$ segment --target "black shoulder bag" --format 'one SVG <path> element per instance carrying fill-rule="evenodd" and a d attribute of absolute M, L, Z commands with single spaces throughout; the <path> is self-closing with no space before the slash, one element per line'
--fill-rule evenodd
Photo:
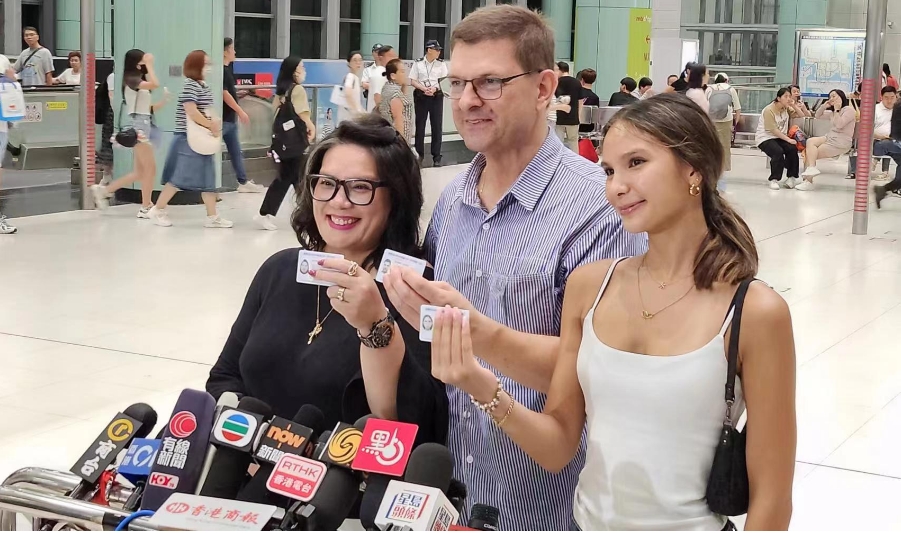
<path fill-rule="evenodd" d="M 746 280 L 739 285 L 733 300 L 733 313 L 728 351 L 728 369 L 725 390 L 725 417 L 709 478 L 706 493 L 707 505 L 714 513 L 725 516 L 737 516 L 747 513 L 749 505 L 749 483 L 746 459 L 746 430 L 737 431 L 732 416 L 732 409 L 735 399 L 735 383 L 737 368 L 742 310 L 746 294 L 750 285 L 755 280 Z"/>
<path fill-rule="evenodd" d="M 117 132 L 115 136 L 116 142 L 120 145 L 127 148 L 133 148 L 138 143 L 138 133 L 133 127 L 129 127 L 123 130 L 122 127 L 122 116 L 124 113 L 125 102 L 123 97 L 123 101 L 120 105 L 120 110 L 117 123 Z"/>
<path fill-rule="evenodd" d="M 273 122 L 271 150 L 282 160 L 301 158 L 309 145 L 306 123 L 297 115 L 291 96 L 296 85 L 292 85 L 284 97 L 284 102 L 280 105 Z"/>

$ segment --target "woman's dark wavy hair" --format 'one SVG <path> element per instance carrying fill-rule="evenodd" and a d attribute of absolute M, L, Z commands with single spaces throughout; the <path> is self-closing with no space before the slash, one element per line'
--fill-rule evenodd
<path fill-rule="evenodd" d="M 374 159 L 379 180 L 389 186 L 379 189 L 390 194 L 390 209 L 385 230 L 375 250 L 370 253 L 361 266 L 367 269 L 375 268 L 387 248 L 416 257 L 422 257 L 422 249 L 420 245 L 420 218 L 424 202 L 420 169 L 414 154 L 407 143 L 389 122 L 380 116 L 369 114 L 354 119 L 341 122 L 339 126 L 316 146 L 309 155 L 296 208 L 292 216 L 292 225 L 303 249 L 322 251 L 326 244 L 316 224 L 313 212 L 313 203 L 308 176 L 320 172 L 326 152 L 338 145 L 355 145 L 367 149 Z"/>
<path fill-rule="evenodd" d="M 835 89 L 829 92 L 835 92 L 840 98 L 842 102 L 842 106 L 843 108 L 848 106 L 850 102 L 847 96 L 843 90 L 839 89 Z"/>
<path fill-rule="evenodd" d="M 604 127 L 605 136 L 612 127 L 625 128 L 646 136 L 669 148 L 676 157 L 701 175 L 701 204 L 708 231 L 697 252 L 694 268 L 694 284 L 700 289 L 710 289 L 715 282 L 734 284 L 756 277 L 758 269 L 758 255 L 752 234 L 747 224 L 718 193 L 717 182 L 722 174 L 724 163 L 724 150 L 714 125 L 707 114 L 693 101 L 681 94 L 664 93 L 622 108 Z M 689 194 L 687 186 L 685 194 Z"/>

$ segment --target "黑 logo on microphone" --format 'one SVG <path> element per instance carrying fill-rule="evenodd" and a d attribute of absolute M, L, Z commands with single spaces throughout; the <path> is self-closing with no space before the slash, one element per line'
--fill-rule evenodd
<path fill-rule="evenodd" d="M 417 425 L 394 422 L 378 419 L 370 419 L 365 426 L 359 452 L 354 460 L 352 469 L 398 477 L 403 475 L 411 451 L 413 447 L 418 429 Z"/>

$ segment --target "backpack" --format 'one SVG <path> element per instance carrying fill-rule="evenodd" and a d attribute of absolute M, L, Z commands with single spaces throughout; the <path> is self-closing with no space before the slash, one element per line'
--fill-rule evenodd
<path fill-rule="evenodd" d="M 104 124 L 106 120 L 107 115 L 110 111 L 112 107 L 109 96 L 109 90 L 108 81 L 106 78 L 96 91 L 95 96 L 95 116 L 94 118 L 95 124 Z"/>
<path fill-rule="evenodd" d="M 295 111 L 291 97 L 293 91 L 296 85 L 292 85 L 284 97 L 284 102 L 279 108 L 275 116 L 273 124 L 271 151 L 275 153 L 280 160 L 301 158 L 309 146 L 307 126 L 300 118 Z"/>
<path fill-rule="evenodd" d="M 730 88 L 722 89 L 723 88 L 718 89 L 714 88 L 708 97 L 709 105 L 709 116 L 715 121 L 721 121 L 726 119 L 730 113 L 729 109 L 732 104 L 732 97 Z"/>
<path fill-rule="evenodd" d="M 24 94 L 20 84 L 16 81 L 4 75 L 0 77 L 0 121 L 13 122 L 22 120 L 25 116 L 25 105 Z"/>

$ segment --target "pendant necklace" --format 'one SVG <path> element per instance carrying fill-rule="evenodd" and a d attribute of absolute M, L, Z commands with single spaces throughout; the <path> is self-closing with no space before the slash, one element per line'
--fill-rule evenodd
<path fill-rule="evenodd" d="M 320 321 L 319 317 L 320 315 L 320 299 L 321 289 L 317 289 L 316 323 L 314 327 L 308 335 L 309 339 L 307 344 L 310 345 L 318 336 L 322 332 L 323 328 L 322 326 L 326 320 L 327 320 L 334 310 L 333 307 L 326 316 Z"/>
<path fill-rule="evenodd" d="M 646 310 L 641 289 L 641 267 L 640 267 L 637 275 L 638 283 L 638 290 L 640 303 L 642 310 L 642 318 L 646 320 L 652 319 L 659 314 L 677 303 L 686 297 L 689 293 L 693 291 L 695 287 L 694 282 L 691 286 L 684 294 L 674 301 L 657 311 L 652 313 Z M 644 266 L 644 258 L 642 261 L 642 267 Z"/>

